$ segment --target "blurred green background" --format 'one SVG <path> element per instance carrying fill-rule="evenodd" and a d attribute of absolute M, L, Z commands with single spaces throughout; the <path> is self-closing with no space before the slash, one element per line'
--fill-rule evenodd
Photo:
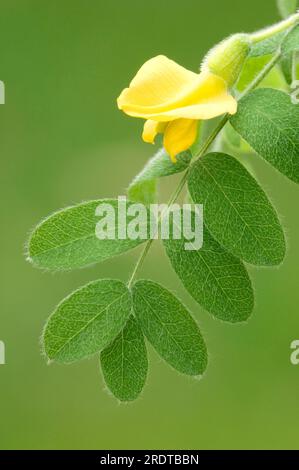
<path fill-rule="evenodd" d="M 145 391 L 138 401 L 129 405 L 120 405 L 105 391 L 96 357 L 72 366 L 48 366 L 40 353 L 39 340 L 44 323 L 58 301 L 75 288 L 93 279 L 104 277 L 127 279 L 139 250 L 85 270 L 54 275 L 33 269 L 24 259 L 24 243 L 32 227 L 42 218 L 58 208 L 89 199 L 124 194 L 129 181 L 152 154 L 154 149 L 140 140 L 142 122 L 126 117 L 116 109 L 116 97 L 144 61 L 155 55 L 163 53 L 190 69 L 196 70 L 205 52 L 216 42 L 234 32 L 255 30 L 279 19 L 274 0 L 242 2 L 238 0 L 154 0 L 150 2 L 131 0 L 109 2 L 102 0 L 2 0 L 0 19 L 0 78 L 6 84 L 6 104 L 0 107 L 0 127 L 2 228 L 0 338 L 6 345 L 7 364 L 0 367 L 0 449 L 53 449 L 114 448 L 177 449 L 299 448 L 299 367 L 290 365 L 290 342 L 299 338 L 298 239 L 299 234 L 298 187 L 273 170 L 256 156 L 249 157 L 259 179 L 274 202 L 285 224 L 289 248 L 285 263 L 278 269 L 250 269 L 256 292 L 256 305 L 252 319 L 246 326 L 230 326 L 214 320 L 186 294 L 157 243 L 146 262 L 141 275 L 156 280 L 176 292 L 193 311 L 205 335 L 210 354 L 208 371 L 200 382 L 178 375 L 159 359 L 150 347 L 150 371 Z M 171 179 L 163 182 L 168 189 L 174 184 Z"/>

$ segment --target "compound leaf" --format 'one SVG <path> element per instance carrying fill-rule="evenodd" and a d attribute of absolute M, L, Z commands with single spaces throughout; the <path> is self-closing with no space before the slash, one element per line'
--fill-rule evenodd
<path fill-rule="evenodd" d="M 172 238 L 163 241 L 168 256 L 173 267 L 186 289 L 193 298 L 209 312 L 219 319 L 232 323 L 241 322 L 247 320 L 252 312 L 254 304 L 254 299 L 252 285 L 246 270 L 241 261 L 229 253 L 215 241 L 205 226 L 204 226 L 203 241 L 203 245 L 201 249 L 187 250 L 185 244 L 187 240 L 185 238 L 177 239 Z"/>
<path fill-rule="evenodd" d="M 140 238 L 133 240 L 128 238 L 122 239 L 118 238 L 118 230 L 124 227 L 125 221 L 121 223 L 118 216 L 118 200 L 114 199 L 108 199 L 106 200 L 96 200 L 87 202 L 61 210 L 48 217 L 38 225 L 31 235 L 28 246 L 28 260 L 33 263 L 36 267 L 52 270 L 67 270 L 84 267 L 94 263 L 100 262 L 129 250 L 146 241 Z M 110 239 L 99 239 L 96 235 L 96 226 L 100 218 L 96 214 L 96 209 L 103 204 L 108 204 L 115 213 L 115 237 Z M 127 202 L 127 208 L 133 203 Z"/>
<path fill-rule="evenodd" d="M 102 351 L 100 358 L 103 375 L 107 385 L 115 397 L 122 401 L 131 401 L 136 399 L 142 391 L 146 380 L 148 367 L 147 354 L 143 334 L 135 318 L 131 315 L 126 325 L 113 342 Z"/>
<path fill-rule="evenodd" d="M 246 96 L 239 101 L 238 110 L 237 114 L 231 118 L 230 122 L 238 133 L 250 144 L 253 149 L 278 170 L 294 182 L 299 183 L 299 104 L 293 104 L 289 95 L 281 91 L 270 89 L 257 89 Z"/>
<path fill-rule="evenodd" d="M 189 189 L 193 202 L 204 205 L 204 218 L 206 226 L 213 237 L 224 247 L 235 256 L 255 265 L 276 265 L 281 263 L 285 255 L 285 241 L 283 231 L 275 211 L 266 195 L 256 181 L 250 174 L 235 158 L 223 153 L 210 153 L 197 161 L 191 168 L 188 183 Z"/>
<path fill-rule="evenodd" d="M 190 375 L 202 375 L 206 368 L 207 364 L 207 352 L 205 344 L 199 329 L 196 323 L 184 305 L 170 292 L 160 285 L 151 281 L 143 280 L 137 282 L 133 287 L 133 307 L 138 321 L 144 334 L 163 359 L 179 372 Z"/>
<path fill-rule="evenodd" d="M 74 292 L 60 303 L 47 322 L 43 336 L 44 349 L 47 357 L 51 360 L 63 363 L 70 363 L 90 356 L 106 347 L 120 332 L 124 326 L 130 314 L 132 306 L 131 294 L 123 282 L 116 280 L 98 280 L 88 284 Z"/>

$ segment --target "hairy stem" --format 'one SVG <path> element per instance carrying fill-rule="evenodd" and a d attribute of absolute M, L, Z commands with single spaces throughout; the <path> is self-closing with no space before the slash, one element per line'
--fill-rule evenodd
<path fill-rule="evenodd" d="M 250 84 L 244 92 L 237 98 L 240 99 L 257 87 L 276 64 L 281 57 L 281 51 L 279 49 L 258 75 Z M 214 141 L 229 119 L 229 115 L 227 113 L 220 121 L 202 145 L 198 152 L 195 156 L 195 160 L 197 160 L 203 156 Z M 128 282 L 128 288 L 131 288 L 138 272 L 142 266 L 154 240 L 154 237 L 148 240 L 135 266 L 131 276 Z M 158 227 L 160 222 L 170 206 L 175 202 L 183 190 L 188 178 L 190 166 L 185 172 L 178 185 L 167 204 L 167 209 L 161 213 L 158 222 Z"/>
<path fill-rule="evenodd" d="M 280 22 L 256 32 L 251 34 L 250 36 L 253 43 L 256 43 L 266 39 L 270 38 L 274 35 L 280 32 L 286 31 L 299 22 L 299 13 L 295 13 L 297 14 L 292 15 L 288 18 Z"/>

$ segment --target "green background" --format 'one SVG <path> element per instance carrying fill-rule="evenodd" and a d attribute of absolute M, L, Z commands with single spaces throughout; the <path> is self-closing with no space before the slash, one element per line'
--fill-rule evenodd
<path fill-rule="evenodd" d="M 45 320 L 56 304 L 73 289 L 93 279 L 107 277 L 127 279 L 139 250 L 85 270 L 55 275 L 35 270 L 24 259 L 24 243 L 31 229 L 39 220 L 58 208 L 88 199 L 124 194 L 130 180 L 155 150 L 140 140 L 141 122 L 127 117 L 118 111 L 115 99 L 143 62 L 153 56 L 163 53 L 190 69 L 196 70 L 205 52 L 216 42 L 233 32 L 254 30 L 279 19 L 274 1 L 205 0 L 130 0 L 109 2 L 102 0 L 2 0 L 0 16 L 0 78 L 6 84 L 6 104 L 0 107 L 1 201 L 1 274 L 0 339 L 5 342 L 7 364 L 0 367 L 0 449 L 26 448 L 99 448 L 215 449 L 220 448 L 299 448 L 299 368 L 290 364 L 290 342 L 299 338 L 298 240 L 299 230 L 298 198 L 299 188 L 272 169 L 257 156 L 248 157 L 282 217 L 288 237 L 288 256 L 280 269 L 250 269 L 256 292 L 256 307 L 249 323 L 242 326 L 227 325 L 213 319 L 190 299 L 174 274 L 158 243 L 154 247 L 144 266 L 141 276 L 157 280 L 177 293 L 192 310 L 205 335 L 210 354 L 208 370 L 203 379 L 198 381 L 179 375 L 162 362 L 150 347 L 150 372 L 144 393 L 138 401 L 129 405 L 120 405 L 105 390 L 96 357 L 69 367 L 48 365 L 40 353 L 39 339 Z M 173 179 L 163 181 L 166 193 L 173 185 Z"/>

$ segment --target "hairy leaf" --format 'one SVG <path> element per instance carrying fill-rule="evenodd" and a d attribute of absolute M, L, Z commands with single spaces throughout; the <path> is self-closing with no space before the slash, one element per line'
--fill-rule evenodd
<path fill-rule="evenodd" d="M 271 59 L 271 56 L 267 55 L 268 56 L 249 57 L 245 63 L 237 85 L 238 92 L 243 92 L 257 76 Z M 262 88 L 273 88 L 280 89 L 284 91 L 288 89 L 286 82 L 281 69 L 282 68 L 277 65 L 271 69 L 271 70 L 262 81 L 259 87 Z"/>
<path fill-rule="evenodd" d="M 285 255 L 285 241 L 283 231 L 275 211 L 264 192 L 253 177 L 237 160 L 230 156 L 222 153 L 210 153 L 197 161 L 191 168 L 188 183 L 190 193 L 194 203 L 204 204 L 204 220 L 211 235 L 223 246 L 234 255 L 249 263 L 257 265 L 276 265 L 281 263 Z"/>
<path fill-rule="evenodd" d="M 68 270 L 83 267 L 95 263 L 100 262 L 129 250 L 146 241 L 142 239 L 131 240 L 130 238 L 122 239 L 118 238 L 117 230 L 124 227 L 125 222 L 120 223 L 118 215 L 118 200 L 112 199 L 106 200 L 96 200 L 84 203 L 61 210 L 47 218 L 38 225 L 31 235 L 28 246 L 28 259 L 37 267 L 52 270 Z M 96 225 L 101 218 L 96 215 L 96 208 L 102 204 L 109 204 L 115 211 L 115 224 L 116 230 L 115 235 L 115 239 L 108 239 L 100 240 L 96 235 Z M 126 207 L 130 207 L 132 203 L 128 202 Z"/>
<path fill-rule="evenodd" d="M 237 83 L 237 88 L 240 92 L 244 91 L 247 87 L 255 78 L 261 71 L 265 66 L 271 59 L 271 56 L 260 56 L 256 57 L 248 57 L 245 62 L 241 73 Z"/>
<path fill-rule="evenodd" d="M 298 51 L 299 49 L 299 25 L 298 25 L 292 29 L 283 40 L 281 48 L 283 54 L 288 54 L 291 52 Z"/>
<path fill-rule="evenodd" d="M 298 50 L 298 37 L 299 35 L 298 26 L 294 25 L 289 27 L 287 30 L 279 31 L 268 38 L 258 42 L 254 44 L 251 48 L 249 56 L 256 57 L 260 56 L 274 54 L 281 46 L 281 51 L 284 55 L 293 50 Z"/>
<path fill-rule="evenodd" d="M 291 52 L 285 55 L 284 55 L 280 63 L 281 69 L 286 82 L 287 82 L 288 86 L 292 84 L 293 76 L 292 78 L 293 58 L 293 53 Z"/>
<path fill-rule="evenodd" d="M 278 49 L 282 43 L 289 31 L 280 31 L 271 37 L 256 43 L 251 48 L 249 55 L 252 57 L 256 57 L 260 56 L 269 55 L 275 53 Z"/>
<path fill-rule="evenodd" d="M 151 281 L 143 280 L 137 282 L 133 287 L 133 304 L 135 313 L 142 330 L 147 338 L 163 359 L 180 372 L 190 375 L 201 375 L 205 371 L 207 364 L 207 352 L 205 344 L 199 329 L 196 323 L 184 305 L 170 292 L 160 285 Z"/>
<path fill-rule="evenodd" d="M 60 303 L 47 322 L 43 337 L 45 353 L 50 360 L 63 363 L 70 363 L 90 356 L 106 347 L 120 332 L 124 326 L 130 314 L 132 306 L 131 296 L 127 288 L 120 280 L 99 280 L 90 283 L 74 292 Z"/>
<path fill-rule="evenodd" d="M 238 110 L 237 114 L 231 118 L 230 122 L 238 133 L 251 145 L 254 150 L 258 153 L 278 170 L 292 180 L 299 184 L 299 106 L 292 103 L 289 95 L 283 92 L 272 89 L 259 89 L 250 93 L 239 101 Z"/>
<path fill-rule="evenodd" d="M 146 381 L 148 365 L 146 348 L 143 335 L 139 325 L 133 316 L 131 315 L 127 323 L 121 332 L 110 345 L 103 350 L 100 357 L 101 365 L 104 378 L 107 385 L 115 397 L 122 401 L 130 401 L 134 400 L 138 397 L 142 390 Z"/>
<path fill-rule="evenodd" d="M 241 322 L 248 319 L 253 309 L 254 303 L 253 291 L 249 277 L 245 268 L 241 261 L 229 253 L 216 242 L 205 226 L 203 237 L 204 242 L 202 248 L 198 250 L 186 250 L 185 247 L 186 240 L 184 238 L 164 240 L 166 251 L 173 267 L 186 289 L 194 299 L 208 311 L 216 317 L 224 321 L 231 322 Z"/>
<path fill-rule="evenodd" d="M 145 204 L 149 204 L 155 202 L 157 180 L 158 178 L 167 176 L 184 171 L 188 166 L 191 160 L 192 156 L 190 151 L 183 152 L 177 156 L 177 163 L 173 163 L 164 149 L 160 149 L 152 159 L 150 159 L 141 172 L 136 177 L 130 185 L 128 189 L 128 196 L 131 201 L 141 202 Z"/>

